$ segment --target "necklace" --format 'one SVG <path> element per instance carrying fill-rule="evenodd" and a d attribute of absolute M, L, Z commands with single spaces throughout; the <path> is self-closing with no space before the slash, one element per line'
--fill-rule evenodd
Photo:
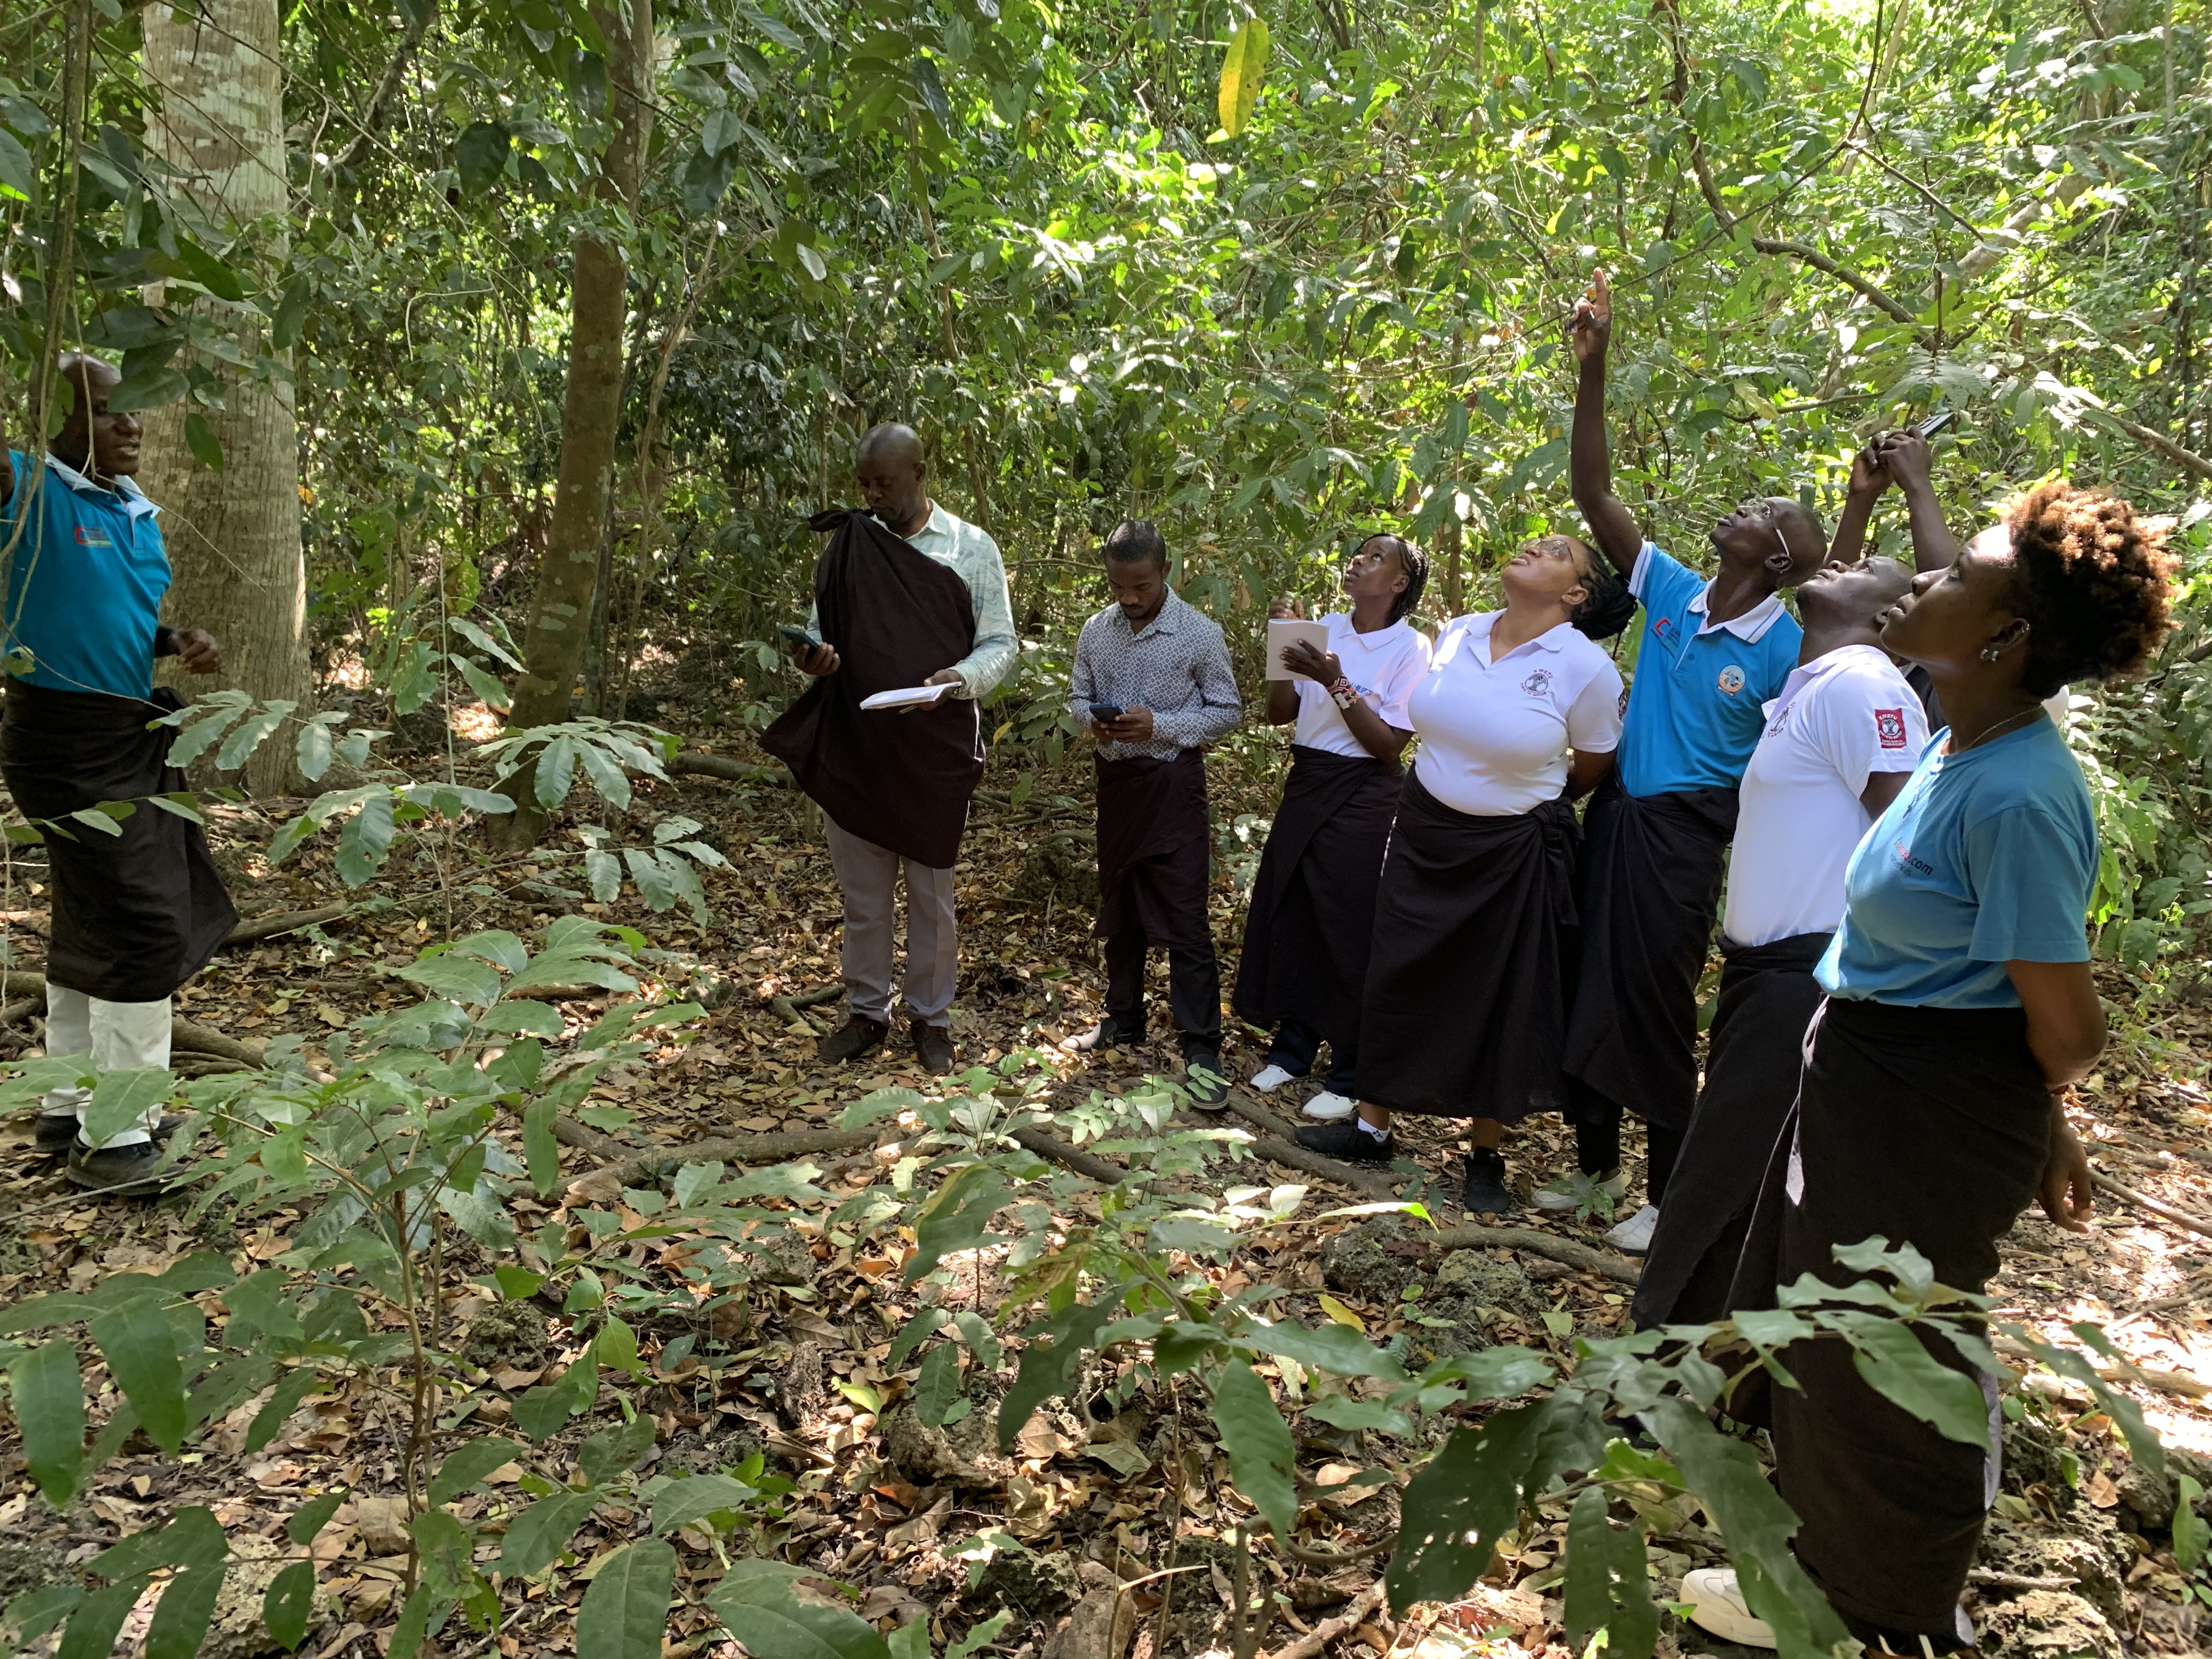
<path fill-rule="evenodd" d="M 1961 746 L 1954 739 L 1950 752 L 1954 755 L 1965 752 L 1980 745 L 2008 727 L 2021 725 L 2044 713 L 2042 706 L 2039 703 L 1985 727 L 1969 742 Z"/>

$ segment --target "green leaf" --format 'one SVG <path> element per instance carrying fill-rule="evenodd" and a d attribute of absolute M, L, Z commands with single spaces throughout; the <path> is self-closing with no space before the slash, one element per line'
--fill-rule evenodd
<path fill-rule="evenodd" d="M 916 1385 L 913 1409 L 921 1422 L 932 1426 L 941 1426 L 948 1412 L 963 1394 L 958 1351 L 949 1343 L 942 1343 L 933 1348 L 922 1366 Z"/>
<path fill-rule="evenodd" d="M 296 1369 L 280 1382 L 251 1423 L 244 1447 L 247 1452 L 258 1451 L 270 1443 L 307 1394 L 316 1391 L 322 1384 L 322 1376 L 312 1365 Z"/>
<path fill-rule="evenodd" d="M 409 966 L 393 970 L 396 975 L 421 985 L 439 996 L 477 1007 L 487 1007 L 500 999 L 501 986 L 497 969 L 475 958 L 448 953 L 423 959 Z"/>
<path fill-rule="evenodd" d="M 502 124 L 477 121 L 464 130 L 456 142 L 455 156 L 461 187 L 467 195 L 482 195 L 494 185 L 505 171 L 512 144 L 512 135 Z"/>
<path fill-rule="evenodd" d="M 213 1618 L 216 1601 L 227 1572 L 228 1562 L 220 1557 L 210 1564 L 192 1566 L 171 1580 L 164 1590 L 149 1626 L 143 1651 L 145 1659 L 195 1659 Z"/>
<path fill-rule="evenodd" d="M 2172 1527 L 2172 1545 L 2175 1562 L 2185 1571 L 2193 1572 L 2206 1560 L 2208 1546 L 2212 1546 L 2212 1527 L 2196 1515 L 2194 1506 L 2203 1492 L 2198 1482 L 2186 1473 L 2176 1476 L 2176 1502 Z"/>
<path fill-rule="evenodd" d="M 1401 1616 L 1417 1601 L 1457 1601 L 1486 1571 L 1497 1540 L 1513 1526 L 1521 1505 L 1522 1487 L 1531 1482 L 1541 1434 L 1553 1412 L 1598 1409 L 1583 1397 L 1554 1396 L 1549 1400 L 1497 1413 L 1478 1426 L 1456 1430 L 1436 1457 L 1422 1468 L 1402 1493 L 1401 1535 L 1386 1574 L 1393 1610 Z"/>
<path fill-rule="evenodd" d="M 1555 1371 L 1552 1363 L 1542 1356 L 1523 1347 L 1503 1346 L 1449 1357 L 1423 1372 L 1419 1379 L 1424 1389 L 1455 1382 L 1463 1383 L 1472 1399 L 1509 1399 L 1549 1382 Z"/>
<path fill-rule="evenodd" d="M 649 849 L 624 848 L 623 859 L 641 895 L 656 915 L 672 908 L 677 901 L 677 890 L 666 872 Z"/>
<path fill-rule="evenodd" d="M 116 412 L 147 410 L 173 403 L 184 397 L 191 384 L 184 374 L 174 368 L 161 367 L 125 375 L 109 392 L 108 409 Z"/>
<path fill-rule="evenodd" d="M 270 1582 L 263 1601 L 263 1620 L 273 1638 L 288 1651 L 296 1649 L 305 1638 L 313 1610 L 315 1569 L 312 1560 L 300 1560 L 282 1568 Z"/>
<path fill-rule="evenodd" d="M 975 1248 L 984 1240 L 991 1218 L 1006 1201 L 1007 1188 L 1005 1175 L 991 1164 L 970 1164 L 946 1182 L 918 1212 L 915 1219 L 917 1251 L 903 1269 L 903 1277 L 909 1284 L 934 1271 L 945 1255 Z"/>
<path fill-rule="evenodd" d="M 641 1415 L 620 1426 L 599 1431 L 586 1440 L 579 1450 L 579 1466 L 587 1481 L 596 1487 L 632 1467 L 655 1443 L 657 1425 L 651 1416 Z"/>
<path fill-rule="evenodd" d="M 1854 1323 L 1848 1334 L 1854 1348 L 1854 1367 L 1867 1383 L 1903 1410 L 1935 1427 L 1945 1438 L 1984 1449 L 1990 1443 L 1989 1407 L 1979 1386 L 1973 1379 L 1942 1364 L 1929 1352 L 1913 1327 L 1904 1322 L 1879 1318 Z"/>
<path fill-rule="evenodd" d="M 1220 76 L 1218 96 L 1218 112 L 1223 131 L 1232 139 L 1240 134 L 1254 110 L 1269 52 L 1269 30 L 1262 19 L 1254 15 L 1239 25 L 1231 39 Z"/>
<path fill-rule="evenodd" d="M 1607 1494 L 1603 1488 L 1591 1487 L 1578 1496 L 1570 1513 L 1565 1555 L 1565 1620 L 1571 1649 L 1583 1652 L 1591 1636 L 1601 1627 L 1607 1632 L 1605 1651 L 1608 1659 L 1650 1659 L 1656 1648 L 1660 1617 L 1649 1590 L 1649 1572 L 1641 1531 L 1633 1525 L 1616 1530 L 1607 1518 Z"/>
<path fill-rule="evenodd" d="M 755 1659 L 890 1659 L 889 1648 L 872 1626 L 841 1607 L 800 1602 L 791 1591 L 789 1577 L 781 1574 L 742 1574 L 734 1567 L 708 1599 L 711 1607 Z M 784 1563 L 759 1564 L 780 1568 Z M 741 1561 L 738 1568 L 757 1565 Z"/>
<path fill-rule="evenodd" d="M 17 139 L 3 131 L 0 131 L 0 185 L 25 200 L 35 200 L 37 194 L 34 167 L 29 153 Z"/>
<path fill-rule="evenodd" d="M 538 1501 L 520 1512 L 509 1524 L 498 1560 L 498 1570 L 503 1573 L 529 1575 L 544 1571 L 563 1553 L 573 1535 L 600 1499 L 597 1493 L 563 1492 Z"/>
<path fill-rule="evenodd" d="M 548 742 L 537 758 L 532 783 L 538 804 L 550 810 L 559 806 L 566 797 L 572 785 L 576 754 L 575 740 L 567 736 L 557 736 Z"/>
<path fill-rule="evenodd" d="M 143 1575 L 119 1582 L 84 1597 L 70 1617 L 57 1653 L 57 1659 L 109 1659 L 122 1624 L 149 1582 Z"/>
<path fill-rule="evenodd" d="M 659 1659 L 666 1630 L 677 1565 L 675 1547 L 661 1539 L 649 1538 L 627 1546 L 605 1562 L 591 1582 L 575 1620 L 575 1652 L 600 1659 Z"/>
<path fill-rule="evenodd" d="M 224 470 L 225 462 L 222 447 L 206 416 L 196 410 L 186 413 L 184 422 L 184 434 L 188 448 L 200 464 L 218 473 Z"/>
<path fill-rule="evenodd" d="M 553 1131 L 553 1119 L 557 1115 L 558 1102 L 553 1098 L 544 1097 L 533 1101 L 524 1115 L 524 1150 L 529 1176 L 534 1189 L 541 1198 L 550 1195 L 559 1180 L 559 1147 Z"/>
<path fill-rule="evenodd" d="M 458 1448 L 445 1459 L 428 1486 L 427 1503 L 433 1508 L 442 1507 L 481 1481 L 487 1474 L 524 1455 L 525 1449 L 511 1441 L 498 1437 L 471 1441 Z"/>
<path fill-rule="evenodd" d="M 1279 1540 L 1291 1537 L 1297 1506 L 1294 1487 L 1295 1445 L 1266 1382 L 1240 1360 L 1223 1365 L 1214 1384 L 1213 1406 L 1216 1426 L 1230 1458 L 1235 1484 L 1267 1520 Z"/>
<path fill-rule="evenodd" d="M 306 321 L 312 290 L 306 276 L 299 276 L 287 286 L 272 317 L 270 343 L 272 349 L 280 352 L 289 349 L 297 340 Z"/>
<path fill-rule="evenodd" d="M 381 866 L 395 833 L 395 799 L 388 790 L 379 789 L 362 801 L 360 810 L 347 819 L 335 850 L 335 864 L 342 880 L 350 886 L 360 886 L 371 878 Z"/>
<path fill-rule="evenodd" d="M 449 654 L 449 660 L 487 708 L 505 714 L 512 708 L 511 696 L 501 681 L 466 657 L 456 653 Z"/>
<path fill-rule="evenodd" d="M 310 1545 L 330 1522 L 336 1510 L 349 1494 L 349 1489 L 339 1488 L 308 1502 L 294 1513 L 285 1522 L 285 1533 L 293 1543 L 304 1547 Z M 433 1484 L 433 1504 L 445 1501 L 434 1496 L 437 1488 Z"/>
<path fill-rule="evenodd" d="M 245 290 L 240 277 L 232 269 L 190 238 L 178 237 L 178 251 L 192 279 L 216 298 L 237 304 L 245 301 Z"/>
<path fill-rule="evenodd" d="M 884 1362 L 886 1370 L 897 1370 L 920 1342 L 948 1322 L 949 1314 L 944 1307 L 933 1305 L 921 1308 L 906 1322 L 894 1339 Z"/>
<path fill-rule="evenodd" d="M 674 1480 L 654 1492 L 651 1505 L 652 1531 L 659 1534 L 712 1514 L 739 1510 L 761 1495 L 736 1478 L 723 1474 L 703 1474 Z"/>
<path fill-rule="evenodd" d="M 88 1328 L 118 1385 L 138 1414 L 141 1426 L 162 1450 L 173 1457 L 181 1449 L 188 1422 L 183 1373 L 177 1350 L 176 1332 L 163 1310 L 154 1303 L 141 1300 L 92 1320 Z"/>
<path fill-rule="evenodd" d="M 98 1146 L 122 1131 L 134 1127 L 147 1112 L 159 1107 L 173 1090 L 175 1080 L 166 1069 L 143 1068 L 101 1073 L 91 1099 L 83 1109 L 82 1134 L 89 1144 Z"/>
<path fill-rule="evenodd" d="M 1097 1304 L 1073 1303 L 1024 1331 L 1028 1342 L 1022 1352 L 1017 1379 L 1002 1401 L 995 1426 L 1000 1450 L 1010 1449 L 1018 1433 L 1045 1400 L 1065 1394 L 1079 1373 L 1084 1352 L 1114 1316 L 1117 1304 L 1108 1302 Z"/>
<path fill-rule="evenodd" d="M 58 1511 L 67 1509 L 80 1478 L 84 1454 L 85 1416 L 78 1352 L 73 1341 L 59 1339 L 20 1352 L 9 1368 L 10 1395 L 29 1473 L 49 1503 Z"/>
<path fill-rule="evenodd" d="M 11 1655 L 37 1641 L 70 1613 L 82 1600 L 85 1593 L 76 1583 L 62 1583 L 29 1590 L 11 1599 L 0 1616 L 0 1653 Z"/>
<path fill-rule="evenodd" d="M 1290 1320 L 1270 1325 L 1257 1325 L 1240 1335 L 1240 1340 L 1263 1352 L 1297 1360 L 1300 1364 L 1341 1376 L 1363 1376 L 1399 1380 L 1406 1375 L 1401 1364 L 1347 1327 L 1333 1323 L 1312 1329 Z"/>

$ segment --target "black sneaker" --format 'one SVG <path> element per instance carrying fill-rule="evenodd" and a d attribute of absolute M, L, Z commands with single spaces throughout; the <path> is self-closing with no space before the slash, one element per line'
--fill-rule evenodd
<path fill-rule="evenodd" d="M 836 1031 L 823 1040 L 817 1047 L 817 1058 L 830 1061 L 848 1061 L 873 1050 L 884 1042 L 889 1030 L 888 1022 L 854 1014 Z"/>
<path fill-rule="evenodd" d="M 932 1025 L 917 1018 L 911 1023 L 911 1036 L 915 1050 L 925 1070 L 934 1076 L 947 1075 L 953 1068 L 955 1062 L 954 1048 L 947 1029 Z"/>
<path fill-rule="evenodd" d="M 39 1157 L 65 1157 L 77 1143 L 78 1121 L 74 1113 L 67 1115 L 49 1115 L 42 1114 L 37 1118 L 33 1152 Z M 151 1133 L 156 1143 L 167 1141 L 184 1121 L 180 1115 L 163 1114 Z"/>
<path fill-rule="evenodd" d="M 1144 1041 L 1142 1030 L 1131 1030 L 1110 1016 L 1088 1031 L 1064 1040 L 1060 1046 L 1066 1052 L 1081 1054 L 1133 1046 Z"/>
<path fill-rule="evenodd" d="M 1514 1200 L 1504 1186 L 1505 1167 L 1501 1152 L 1492 1149 L 1478 1148 L 1469 1152 L 1465 1159 L 1463 1206 L 1468 1215 L 1505 1214 L 1515 1207 Z"/>
<path fill-rule="evenodd" d="M 1228 1085 L 1218 1051 L 1194 1045 L 1184 1049 L 1184 1087 L 1193 1106 L 1212 1113 L 1226 1110 Z"/>
<path fill-rule="evenodd" d="M 1382 1164 L 1391 1163 L 1396 1150 L 1395 1133 L 1387 1131 L 1378 1139 L 1356 1118 L 1328 1123 L 1300 1125 L 1293 1136 L 1299 1146 L 1346 1162 Z"/>
<path fill-rule="evenodd" d="M 165 1188 L 166 1155 L 161 1147 L 150 1140 L 96 1151 L 89 1149 L 80 1141 L 73 1145 L 64 1172 L 70 1183 L 92 1190 L 127 1196 L 158 1194 Z"/>

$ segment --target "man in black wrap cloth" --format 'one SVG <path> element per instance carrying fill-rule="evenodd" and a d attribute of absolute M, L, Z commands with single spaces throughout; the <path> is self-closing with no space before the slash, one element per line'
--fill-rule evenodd
<path fill-rule="evenodd" d="M 1645 539 L 1632 512 L 1613 494 L 1604 404 L 1612 304 L 1601 270 L 1571 321 L 1570 342 L 1580 369 L 1571 444 L 1571 489 L 1596 546 L 1626 577 L 1646 616 L 1613 778 L 1601 787 L 1588 810 L 1577 894 L 1583 953 L 1564 1062 L 1583 1170 L 1611 1168 L 1600 1184 L 1616 1198 L 1626 1189 L 1618 1158 L 1622 1109 L 1636 1110 L 1648 1123 L 1647 1204 L 1606 1236 L 1615 1247 L 1638 1255 L 1648 1249 L 1669 1173 L 1697 1104 L 1697 989 L 1711 941 L 1726 852 L 1737 816 L 1737 786 L 1763 726 L 1763 705 L 1778 696 L 1797 661 L 1802 633 L 1777 591 L 1801 581 L 1825 562 L 1825 541 L 1816 516 L 1797 501 L 1780 495 L 1747 501 L 1710 531 L 1718 571 L 1709 581 Z"/>
<path fill-rule="evenodd" d="M 18 809 L 44 829 L 52 906 L 46 1051 L 52 1057 L 88 1055 L 91 1072 L 166 1068 L 169 1063 L 173 994 L 210 959 L 238 921 L 197 823 L 140 804 L 113 836 L 58 820 L 103 802 L 136 802 L 185 788 L 183 775 L 166 763 L 174 732 L 149 723 L 184 705 L 175 693 L 151 684 L 155 657 L 174 654 L 192 674 L 219 671 L 217 643 L 205 631 L 162 626 L 159 612 L 172 578 L 155 507 L 131 482 L 139 465 L 143 428 L 133 414 L 107 408 L 120 374 L 105 362 L 71 354 L 58 367 L 72 398 L 70 413 L 42 459 L 13 450 L 0 489 L 0 538 L 8 567 L 4 649 L 9 684 L 0 721 L 0 771 Z M 66 1176 L 79 1187 L 137 1194 L 160 1190 L 163 1121 L 157 1105 L 95 1148 L 80 1133 L 89 1089 L 65 1086 L 46 1096 L 35 1132 L 39 1153 L 67 1156 Z"/>
<path fill-rule="evenodd" d="M 908 912 L 905 997 L 915 1048 L 926 1070 L 942 1076 L 955 1064 L 949 1021 L 958 966 L 953 870 L 971 796 L 984 768 L 977 704 L 1003 678 L 1018 654 L 1003 561 L 994 539 L 929 499 L 922 443 L 909 427 L 882 423 L 864 434 L 856 453 L 856 477 L 869 510 L 823 513 L 811 526 L 833 537 L 817 564 L 809 641 L 794 649 L 796 664 L 817 683 L 763 735 L 763 746 L 790 765 L 800 788 L 823 808 L 827 836 L 844 904 L 842 969 L 851 1001 L 847 1023 L 820 1045 L 820 1058 L 848 1061 L 883 1043 L 892 1016 L 896 886 L 903 869 Z M 860 702 L 881 691 L 941 684 L 951 688 L 933 706 L 870 712 Z"/>
<path fill-rule="evenodd" d="M 1927 745 L 1929 732 L 1913 689 L 1880 644 L 1881 617 L 1910 591 L 1913 572 L 1895 559 L 1877 558 L 1854 564 L 1833 560 L 1798 590 L 1804 633 L 1799 665 L 1766 713 L 1766 724 L 1743 778 L 1723 927 L 1723 968 L 1698 1106 L 1669 1185 L 1631 1312 L 1640 1327 L 1709 1322 L 1729 1314 L 1729 1291 L 1771 1151 L 1796 1099 L 1805 1036 L 1822 994 L 1813 974 L 1844 912 L 1844 872 L 1863 836 L 1904 787 Z"/>
<path fill-rule="evenodd" d="M 1213 1110 L 1224 1106 L 1227 1091 L 1219 1054 L 1221 1013 L 1218 972 L 1207 913 L 1211 854 L 1209 814 L 1201 744 L 1228 734 L 1241 720 L 1241 703 L 1220 628 L 1171 591 L 1165 542 L 1152 522 L 1126 520 L 1110 532 L 1104 545 L 1106 573 L 1115 602 L 1086 623 L 1079 638 L 1072 678 L 1072 709 L 1097 742 L 1097 850 L 1102 901 L 1096 932 L 1104 939 L 1108 981 L 1105 1019 L 1062 1046 L 1076 1053 L 1140 1043 L 1145 1033 L 1144 982 L 1147 945 L 1163 947 L 1169 955 L 1170 999 L 1194 1103 Z"/>

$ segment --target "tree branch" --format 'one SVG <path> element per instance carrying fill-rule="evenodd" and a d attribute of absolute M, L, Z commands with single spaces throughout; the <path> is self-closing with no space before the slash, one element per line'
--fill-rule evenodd
<path fill-rule="evenodd" d="M 348 170 L 356 169 L 366 161 L 384 124 L 392 100 L 395 97 L 436 11 L 436 0 L 420 0 L 420 15 L 404 33 L 367 109 L 359 119 L 357 137 L 341 158 L 338 166 Z"/>
<path fill-rule="evenodd" d="M 1791 257 L 1853 289 L 1885 313 L 1907 326 L 1918 329 L 1917 315 L 1870 279 L 1804 244 L 1752 234 L 1748 239 L 1754 250 L 1771 256 Z M 1711 177 L 1698 139 L 1692 133 L 1690 151 L 1692 171 L 1707 204 L 1724 229 L 1736 229 L 1738 222 L 1726 207 Z"/>

